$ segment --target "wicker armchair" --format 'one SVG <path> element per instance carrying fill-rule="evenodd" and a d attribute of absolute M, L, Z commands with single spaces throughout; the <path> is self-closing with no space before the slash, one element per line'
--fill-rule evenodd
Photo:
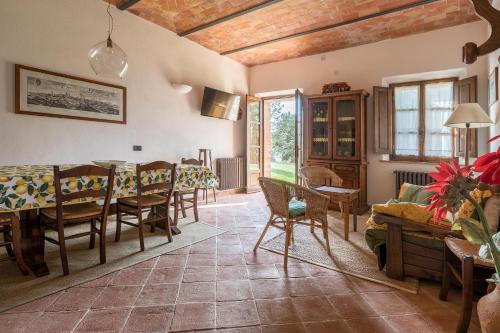
<path fill-rule="evenodd" d="M 293 228 L 295 224 L 309 225 L 313 233 L 315 228 L 321 228 L 325 239 L 327 252 L 331 255 L 328 234 L 328 227 L 327 214 L 329 201 L 329 197 L 308 188 L 282 181 L 261 177 L 259 182 L 262 189 L 271 212 L 271 216 L 253 250 L 256 251 L 268 230 L 270 226 L 276 227 L 285 231 L 286 238 L 285 242 L 284 267 L 287 268 L 288 252 L 288 248 L 293 238 Z"/>
<path fill-rule="evenodd" d="M 301 171 L 301 176 L 303 180 L 305 186 L 309 188 L 313 188 L 319 186 L 327 186 L 342 187 L 342 179 L 333 171 L 325 167 L 317 166 L 309 166 L 307 167 L 303 167 Z"/>

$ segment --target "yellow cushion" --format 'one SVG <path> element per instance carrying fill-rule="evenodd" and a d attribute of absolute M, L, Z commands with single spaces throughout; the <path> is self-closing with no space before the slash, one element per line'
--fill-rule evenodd
<path fill-rule="evenodd" d="M 416 222 L 426 224 L 429 219 L 433 217 L 433 212 L 427 210 L 425 206 L 413 203 L 408 203 L 405 202 L 401 203 L 375 204 L 372 207 L 373 213 L 380 213 L 402 218 L 410 220 Z"/>

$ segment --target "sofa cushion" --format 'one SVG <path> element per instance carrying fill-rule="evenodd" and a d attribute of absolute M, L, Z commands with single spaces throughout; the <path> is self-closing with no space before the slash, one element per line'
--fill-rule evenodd
<path fill-rule="evenodd" d="M 428 210 L 426 206 L 420 205 L 415 203 L 405 202 L 398 202 L 400 203 L 376 204 L 372 205 L 372 210 L 374 214 L 379 213 L 402 218 L 410 220 L 416 222 L 425 224 L 433 216 L 433 212 Z"/>
<path fill-rule="evenodd" d="M 424 186 L 416 185 L 408 183 L 404 183 L 400 189 L 398 201 L 403 202 L 408 202 L 426 205 L 430 204 L 430 197 L 432 196 L 433 192 L 425 190 Z"/>

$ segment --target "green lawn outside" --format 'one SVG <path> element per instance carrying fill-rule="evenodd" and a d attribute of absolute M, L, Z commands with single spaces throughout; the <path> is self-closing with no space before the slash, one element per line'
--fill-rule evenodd
<path fill-rule="evenodd" d="M 293 163 L 289 163 L 271 162 L 271 178 L 276 179 L 287 181 L 293 183 L 295 183 L 295 166 Z"/>

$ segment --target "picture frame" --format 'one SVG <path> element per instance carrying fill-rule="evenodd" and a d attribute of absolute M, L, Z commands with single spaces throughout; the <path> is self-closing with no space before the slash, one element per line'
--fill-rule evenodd
<path fill-rule="evenodd" d="M 126 87 L 111 84 L 27 66 L 15 64 L 15 113 L 19 114 L 52 117 L 104 122 L 120 124 L 126 124 Z"/>
<path fill-rule="evenodd" d="M 498 100 L 498 67 L 499 66 L 495 67 L 493 71 L 490 73 L 488 83 L 488 105 L 492 105 L 494 103 Z"/>

